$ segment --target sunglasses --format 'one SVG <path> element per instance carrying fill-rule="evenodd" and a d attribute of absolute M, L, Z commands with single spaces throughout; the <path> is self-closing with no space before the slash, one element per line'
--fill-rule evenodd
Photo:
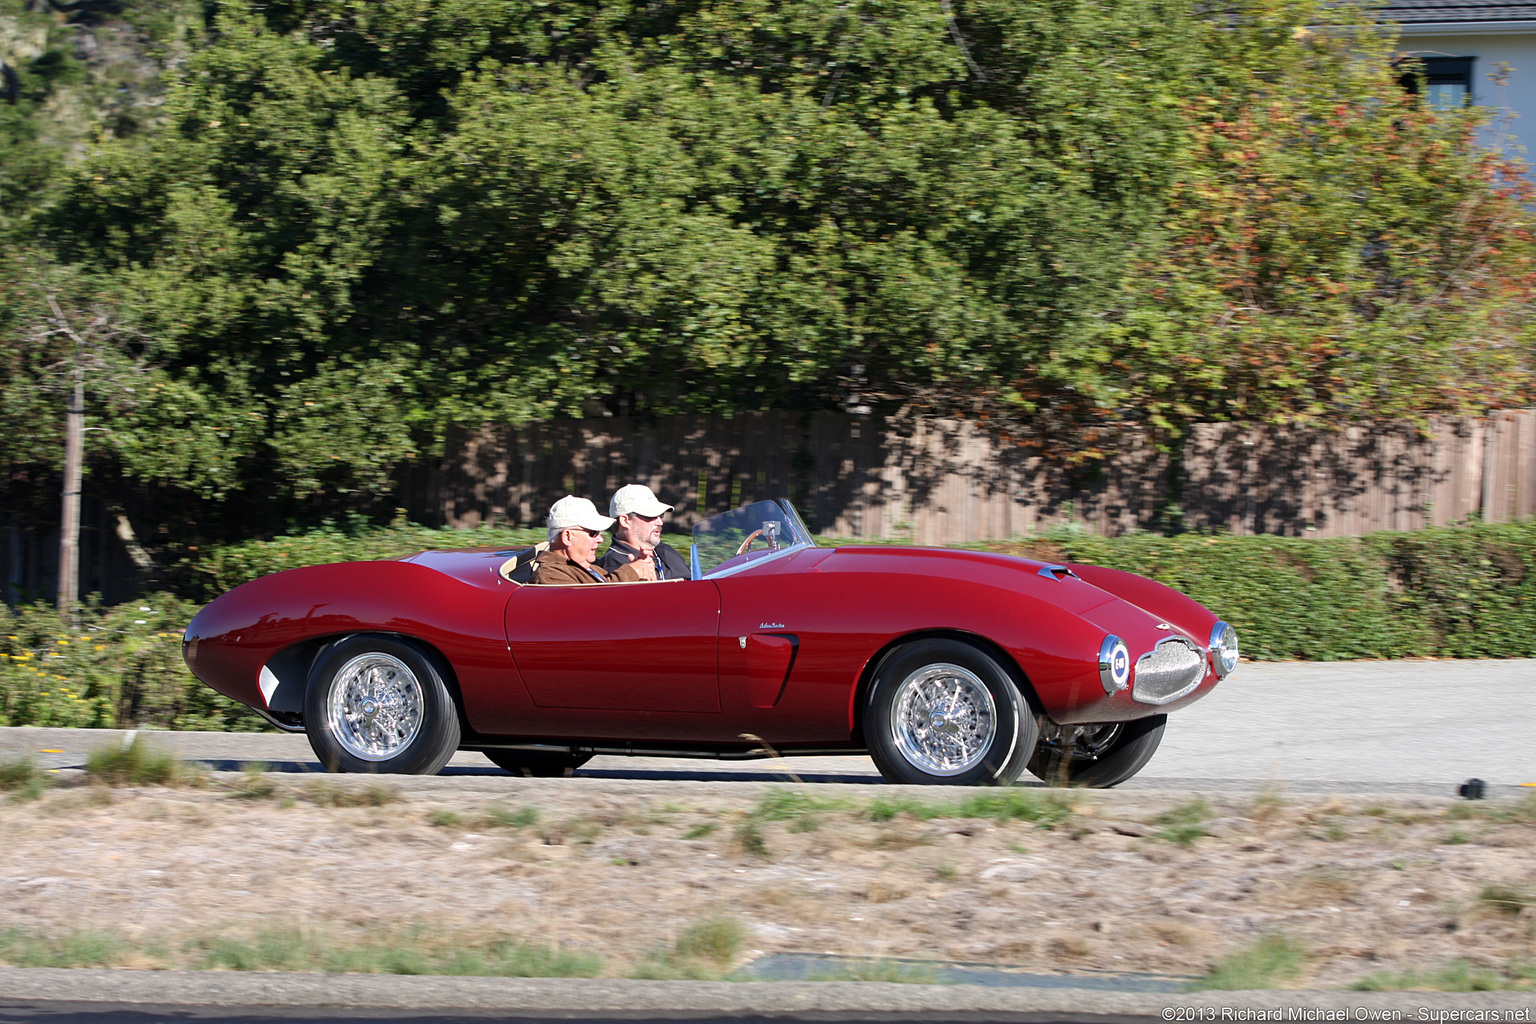
<path fill-rule="evenodd" d="M 627 513 L 628 518 L 640 520 L 647 523 L 652 523 L 660 520 L 661 516 L 648 516 L 637 513 Z"/>

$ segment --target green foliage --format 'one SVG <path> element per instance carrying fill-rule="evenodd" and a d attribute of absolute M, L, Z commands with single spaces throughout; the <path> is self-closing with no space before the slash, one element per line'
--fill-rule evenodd
<path fill-rule="evenodd" d="M 1169 430 L 1198 419 L 1326 423 L 1352 418 L 1417 416 L 1436 411 L 1463 412 L 1530 400 L 1533 347 L 1529 306 L 1536 275 L 1525 203 L 1531 199 L 1522 166 L 1475 142 L 1490 113 L 1479 109 L 1437 111 L 1402 90 L 1391 35 L 1365 29 L 1360 8 L 1298 0 L 1251 0 L 1235 5 L 1236 31 L 1209 22 L 1201 46 L 1211 62 L 1198 87 L 1182 101 L 1188 130 L 1157 245 L 1149 245 L 1102 325 L 1097 363 L 1081 362 L 1088 348 L 1069 353 L 1075 377 L 1105 409 L 1132 408 Z"/>
<path fill-rule="evenodd" d="M 1158 815 L 1153 820 L 1159 827 L 1155 835 L 1159 838 L 1184 846 L 1192 845 L 1195 840 L 1208 834 L 1204 824 L 1213 815 L 1210 806 L 1203 798 L 1195 798 Z"/>
<path fill-rule="evenodd" d="M 357 517 L 339 523 L 328 521 L 317 529 L 275 538 L 186 551 L 170 574 L 182 591 L 204 602 L 242 583 L 275 572 L 303 566 L 348 561 L 391 559 L 425 550 L 468 548 L 498 548 L 516 551 L 546 540 L 546 530 L 483 526 L 472 530 L 436 529 L 415 525 L 399 517 L 388 526 L 376 527 Z"/>
<path fill-rule="evenodd" d="M 215 935 L 200 937 L 187 944 L 187 951 L 197 957 L 195 969 L 316 971 L 342 973 L 516 977 L 592 977 L 600 973 L 601 961 L 597 955 L 501 937 L 442 936 L 422 930 L 409 930 L 402 934 L 347 941 L 311 928 L 279 928 L 262 930 L 253 936 Z"/>
<path fill-rule="evenodd" d="M 1394 991 L 1427 989 L 1452 992 L 1526 990 L 1536 989 L 1536 962 L 1512 962 L 1497 970 L 1479 966 L 1465 960 L 1455 960 L 1429 970 L 1376 973 L 1357 982 L 1351 987 L 1358 991 Z"/>
<path fill-rule="evenodd" d="M 170 754 L 152 745 L 141 736 L 135 736 L 131 742 L 122 746 L 99 747 L 90 754 L 86 767 L 86 775 L 94 781 L 111 786 L 200 784 L 203 780 L 202 772 L 185 765 Z"/>
<path fill-rule="evenodd" d="M 75 930 L 59 935 L 38 935 L 13 927 L 0 930 L 0 962 L 15 967 L 46 967 L 63 968 L 124 966 L 134 959 L 134 944 L 123 936 L 100 931 Z"/>
<path fill-rule="evenodd" d="M 14 799 L 30 800 L 39 798 L 51 783 L 51 777 L 39 767 L 35 760 L 27 757 L 0 762 L 0 792 L 10 792 Z"/>
<path fill-rule="evenodd" d="M 156 594 L 131 603 L 108 608 L 87 605 L 79 610 L 78 628 L 71 628 L 50 605 L 0 606 L 0 724 L 77 727 L 151 727 L 167 729 L 260 730 L 266 723 L 248 709 L 221 696 L 194 678 L 181 658 L 181 634 L 197 607 L 167 594 Z"/>
<path fill-rule="evenodd" d="M 1171 432 L 1198 418 L 1330 419 L 1476 409 L 1531 397 L 1531 249 L 1513 169 L 1473 146 L 1478 113 L 1436 114 L 1403 96 L 1385 36 L 1295 29 L 1353 18 L 1336 4 L 1250 0 L 1207 22 L 1184 2 L 1006 0 L 698 3 L 573 0 L 218 3 L 205 36 L 200 4 L 139 0 L 122 15 L 148 36 L 166 95 L 142 130 L 100 132 L 26 236 L 93 283 L 89 294 L 155 342 L 133 408 L 113 421 L 97 479 L 186 491 L 268 525 L 376 503 L 401 465 L 422 465 L 453 427 L 606 410 L 655 413 L 864 404 L 986 411 L 1026 440 L 1093 449 L 1080 428 L 1106 418 L 1141 418 Z M 20 396 L 3 423 L 12 465 L 54 466 L 57 408 Z M 17 139 L 38 129 L 40 87 L 29 77 L 29 106 L 6 113 Z"/>
<path fill-rule="evenodd" d="M 1141 573 L 1183 591 L 1236 626 L 1244 655 L 1261 660 L 1329 660 L 1414 657 L 1536 657 L 1536 518 L 1506 524 L 1474 523 L 1407 533 L 1381 533 L 1359 538 L 1299 539 L 1190 534 L 1170 538 L 1144 535 L 1108 540 L 1075 533 L 1053 537 L 1068 559 Z"/>
<path fill-rule="evenodd" d="M 1190 986 L 1195 989 L 1254 990 L 1280 987 L 1300 974 L 1307 955 L 1305 947 L 1289 937 L 1271 933 L 1260 938 L 1248 947 L 1221 960 L 1208 975 Z"/>
<path fill-rule="evenodd" d="M 1058 795 L 1053 794 L 1042 797 L 1020 789 L 1006 789 L 994 791 L 981 791 L 958 801 L 929 801 L 916 798 L 877 798 L 870 803 L 866 813 L 871 821 L 884 822 L 905 814 L 923 821 L 941 818 L 984 818 L 1004 822 L 1015 820 L 1034 822 L 1043 827 L 1051 827 L 1067 819 L 1072 813 L 1071 806 Z"/>
<path fill-rule="evenodd" d="M 747 928 L 733 915 L 716 915 L 701 919 L 688 926 L 668 948 L 655 951 L 639 963 L 629 975 L 634 978 L 666 980 L 712 980 L 720 978 L 723 971 L 735 957 L 747 935 Z"/>

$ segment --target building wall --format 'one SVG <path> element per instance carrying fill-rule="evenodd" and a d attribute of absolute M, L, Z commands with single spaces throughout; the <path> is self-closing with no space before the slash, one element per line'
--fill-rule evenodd
<path fill-rule="evenodd" d="M 1491 26 L 1484 30 L 1459 27 L 1449 31 L 1443 26 L 1400 26 L 1399 50 L 1403 53 L 1426 57 L 1475 57 L 1472 80 L 1473 103 L 1495 108 L 1503 112 L 1484 132 L 1483 144 L 1489 148 L 1529 158 L 1526 152 L 1536 147 L 1536 22 L 1519 26 Z M 1509 66 L 1510 70 L 1501 83 L 1494 80 L 1501 63 Z"/>

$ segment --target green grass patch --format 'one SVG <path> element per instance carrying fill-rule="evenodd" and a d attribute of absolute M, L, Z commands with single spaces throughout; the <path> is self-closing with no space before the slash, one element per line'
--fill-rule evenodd
<path fill-rule="evenodd" d="M 330 780 L 318 780 L 308 785 L 302 792 L 304 798 L 317 806 L 338 808 L 351 807 L 381 807 L 400 800 L 399 791 L 391 786 L 376 782 L 360 788 L 339 784 Z"/>
<path fill-rule="evenodd" d="M 1511 915 L 1518 915 L 1527 908 L 1536 907 L 1536 891 L 1525 888 L 1518 888 L 1501 884 L 1485 885 L 1479 893 L 1478 900 L 1482 905 L 1499 912 Z"/>
<path fill-rule="evenodd" d="M 146 740 L 141 734 L 127 744 L 101 747 L 91 752 L 84 771 L 89 780 L 110 786 L 150 785 L 171 786 L 196 786 L 206 784 L 207 777 L 200 767 L 187 765 Z"/>
<path fill-rule="evenodd" d="M 513 809 L 499 805 L 488 810 L 481 823 L 484 827 L 518 829 L 530 827 L 538 823 L 541 818 L 541 813 L 537 807 L 526 806 Z"/>
<path fill-rule="evenodd" d="M 29 757 L 0 761 L 0 792 L 12 793 L 12 799 L 27 800 L 38 800 L 52 783 L 52 777 L 37 764 L 35 760 Z"/>
<path fill-rule="evenodd" d="M 629 977 L 658 980 L 712 980 L 722 978 L 724 971 L 738 954 L 747 934 L 746 927 L 733 915 L 715 915 L 695 922 L 682 932 L 670 947 L 655 951 L 635 966 Z"/>
<path fill-rule="evenodd" d="M 14 928 L 0 930 L 0 963 L 16 967 L 44 967 L 67 968 L 122 966 L 136 960 L 136 945 L 124 937 L 106 932 L 87 930 L 74 930 L 58 935 L 38 935 Z"/>
<path fill-rule="evenodd" d="M 866 807 L 865 814 L 873 822 L 887 822 L 904 815 L 921 820 L 948 818 L 977 818 L 1006 822 L 1016 820 L 1033 822 L 1049 828 L 1068 819 L 1074 813 L 1069 799 L 1061 794 L 1038 795 L 1031 791 L 1022 789 L 979 790 L 959 801 L 929 801 L 908 797 L 875 799 Z"/>
<path fill-rule="evenodd" d="M 277 783 L 270 775 L 270 765 L 252 762 L 244 764 L 238 779 L 227 784 L 229 795 L 237 799 L 259 800 L 271 798 L 276 794 L 278 788 Z"/>
<path fill-rule="evenodd" d="M 1512 964 L 1503 970 L 1492 970 L 1474 965 L 1466 961 L 1458 960 L 1427 970 L 1376 973 L 1356 982 L 1351 987 L 1358 991 L 1395 991 L 1428 989 L 1452 992 L 1530 990 L 1536 987 L 1536 964 L 1528 963 Z"/>
<path fill-rule="evenodd" d="M 253 971 L 314 971 L 333 973 L 523 977 L 593 977 L 601 973 L 602 959 L 592 953 L 499 937 L 466 939 L 417 929 L 396 936 L 343 941 L 323 930 L 288 928 L 261 931 L 252 937 L 217 935 L 186 944 L 186 950 L 194 956 L 194 969 Z"/>
<path fill-rule="evenodd" d="M 1192 990 L 1218 989 L 1223 990 L 1241 990 L 1277 988 L 1299 976 L 1306 958 L 1305 947 L 1284 935 L 1273 934 L 1262 937 L 1246 948 L 1220 961 L 1207 976 L 1192 984 Z"/>
<path fill-rule="evenodd" d="M 1158 838 L 1180 845 L 1191 845 L 1195 840 L 1208 834 L 1205 824 L 1212 816 L 1212 811 L 1206 800 L 1197 797 L 1160 814 L 1153 818 L 1153 823 L 1160 826 L 1154 834 Z"/>

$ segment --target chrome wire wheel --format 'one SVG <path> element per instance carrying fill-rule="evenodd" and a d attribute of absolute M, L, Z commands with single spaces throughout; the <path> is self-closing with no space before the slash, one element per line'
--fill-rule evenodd
<path fill-rule="evenodd" d="M 975 672 L 953 663 L 931 663 L 911 673 L 898 685 L 893 702 L 894 711 L 890 720 L 891 737 L 898 752 L 912 765 L 934 776 L 958 776 L 976 767 L 991 750 L 998 731 L 997 709 L 991 691 Z"/>
<path fill-rule="evenodd" d="M 348 753 L 364 761 L 381 762 L 393 758 L 412 743 L 422 726 L 425 700 L 420 680 L 410 667 L 394 656 L 380 652 L 371 652 L 350 659 L 336 674 L 327 705 L 327 720 L 336 741 Z"/>

